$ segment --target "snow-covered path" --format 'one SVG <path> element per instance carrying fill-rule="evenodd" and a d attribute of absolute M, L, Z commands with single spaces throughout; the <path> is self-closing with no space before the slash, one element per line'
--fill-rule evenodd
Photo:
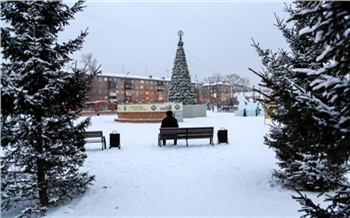
<path fill-rule="evenodd" d="M 294 192 L 282 188 L 274 183 L 271 177 L 275 164 L 274 152 L 263 144 L 263 136 L 268 130 L 268 125 L 264 125 L 264 117 L 236 117 L 231 113 L 224 113 L 208 112 L 206 118 L 185 119 L 179 126 L 214 126 L 215 133 L 222 127 L 228 128 L 229 144 L 216 144 L 217 138 L 215 134 L 215 146 L 209 145 L 209 139 L 190 140 L 187 148 L 184 140 L 180 140 L 177 146 L 171 146 L 172 142 L 168 141 L 167 146 L 161 148 L 157 146 L 157 139 L 159 124 L 143 124 L 117 123 L 113 121 L 114 116 L 105 116 L 93 117 L 90 130 L 103 130 L 108 144 L 110 131 L 117 130 L 121 136 L 121 150 L 114 148 L 101 151 L 98 144 L 87 145 L 88 158 L 84 170 L 88 170 L 90 174 L 97 175 L 94 184 L 86 194 L 64 205 L 49 211 L 48 217 L 75 217 L 82 216 L 86 217 L 125 216 L 258 216 L 273 217 L 300 217 L 297 211 L 301 207 L 291 197 Z"/>

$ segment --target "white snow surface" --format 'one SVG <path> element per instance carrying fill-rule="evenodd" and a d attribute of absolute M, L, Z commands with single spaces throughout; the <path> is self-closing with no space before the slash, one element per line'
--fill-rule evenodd
<path fill-rule="evenodd" d="M 277 168 L 274 151 L 263 144 L 263 136 L 269 131 L 268 120 L 264 121 L 264 117 L 239 117 L 231 113 L 207 111 L 207 117 L 186 119 L 178 124 L 182 127 L 190 127 L 213 126 L 215 131 L 214 136 L 215 145 L 211 146 L 208 139 L 191 139 L 187 148 L 185 140 L 179 140 L 177 146 L 173 146 L 173 141 L 167 141 L 167 146 L 159 148 L 157 140 L 160 124 L 132 123 L 118 123 L 114 121 L 115 115 L 93 116 L 91 125 L 88 130 L 103 130 L 109 148 L 109 134 L 115 129 L 121 136 L 121 149 L 113 148 L 102 151 L 101 144 L 86 144 L 88 157 L 82 170 L 96 176 L 94 183 L 86 193 L 73 199 L 65 204 L 49 210 L 46 217 L 128 217 L 132 216 L 149 217 L 155 216 L 166 217 L 170 216 L 193 217 L 197 216 L 208 217 L 228 216 L 233 217 L 299 217 L 303 215 L 297 211 L 302 207 L 291 196 L 297 194 L 293 191 L 280 186 L 272 176 L 273 170 Z M 229 144 L 217 144 L 217 133 L 223 126 L 228 130 Z M 317 193 L 305 193 L 314 199 Z M 322 203 L 316 199 L 316 203 Z"/>

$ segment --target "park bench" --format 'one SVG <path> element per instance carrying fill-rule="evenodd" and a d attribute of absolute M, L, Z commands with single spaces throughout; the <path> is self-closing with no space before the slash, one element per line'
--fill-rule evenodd
<path fill-rule="evenodd" d="M 170 128 L 166 127 L 168 128 L 160 128 L 160 132 L 158 138 L 158 144 L 161 148 L 162 144 L 162 140 L 186 139 L 186 146 L 188 146 L 188 139 L 198 139 L 209 138 L 210 140 L 210 144 L 214 146 L 213 141 L 214 127 L 186 127 L 174 128 Z"/>
<path fill-rule="evenodd" d="M 89 140 L 86 140 L 86 143 L 102 143 L 102 150 L 105 149 L 106 149 L 106 143 L 105 136 L 103 136 L 103 132 L 101 131 L 89 131 L 85 132 L 85 138 Z"/>

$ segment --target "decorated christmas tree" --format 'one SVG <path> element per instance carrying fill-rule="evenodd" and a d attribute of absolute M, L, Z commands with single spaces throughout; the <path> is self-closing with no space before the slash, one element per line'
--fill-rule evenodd
<path fill-rule="evenodd" d="M 177 50 L 173 69 L 172 73 L 170 89 L 168 99 L 171 102 L 181 102 L 186 105 L 196 104 L 196 100 L 193 87 L 191 83 L 191 79 L 187 64 L 186 58 L 183 46 L 182 37 L 183 33 L 181 30 L 178 32 L 179 38 L 178 46 Z"/>

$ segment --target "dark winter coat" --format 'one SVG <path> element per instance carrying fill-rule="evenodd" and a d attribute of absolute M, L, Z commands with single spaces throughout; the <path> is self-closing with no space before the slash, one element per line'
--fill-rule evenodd
<path fill-rule="evenodd" d="M 177 119 L 172 116 L 169 116 L 169 115 L 163 119 L 162 122 L 161 127 L 179 127 L 177 120 Z"/>

